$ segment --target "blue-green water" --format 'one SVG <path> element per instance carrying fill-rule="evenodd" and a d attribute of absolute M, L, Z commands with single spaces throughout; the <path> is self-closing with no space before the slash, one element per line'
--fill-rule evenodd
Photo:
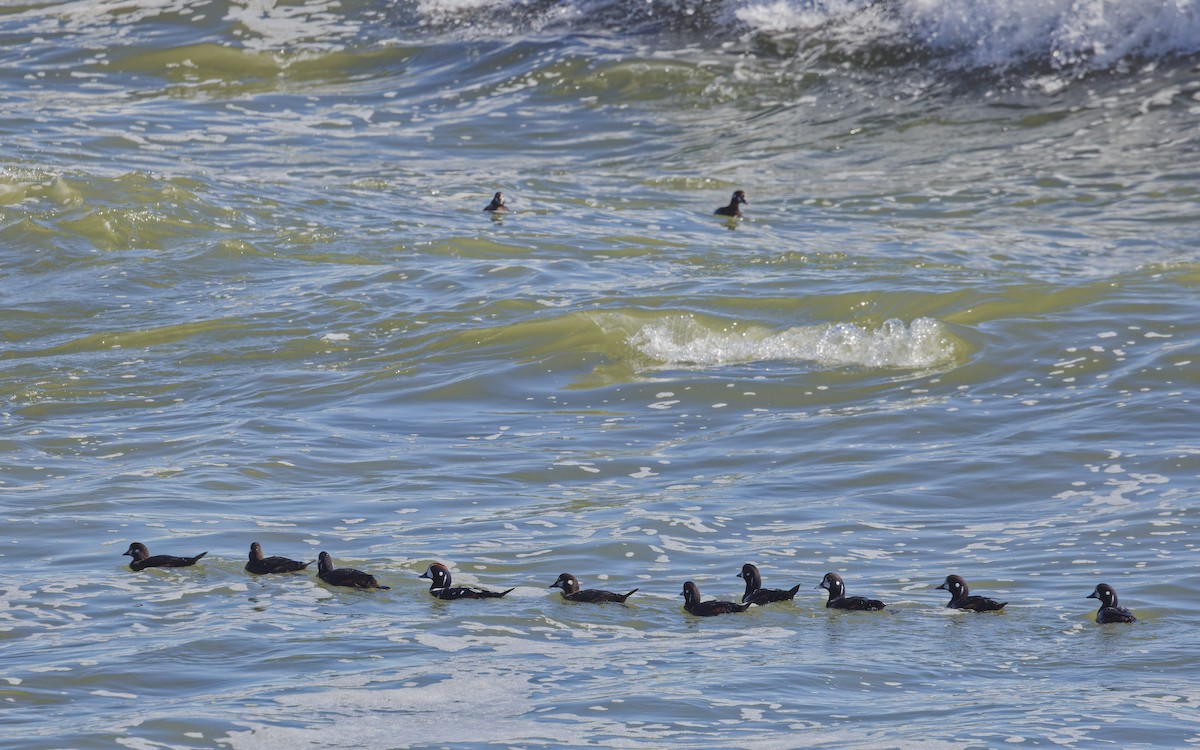
<path fill-rule="evenodd" d="M 1200 140 L 1200 8 L 1195 3 L 801 2 L 112 2 L 0 6 L 0 746 L 13 748 L 798 747 L 1190 746 L 1200 740 L 1195 640 L 1200 621 L 1200 409 Z M 768 586 L 802 585 L 795 601 L 710 620 L 685 615 L 679 590 L 690 579 L 709 597 L 738 598 L 742 563 L 757 562 Z M 275 554 L 371 570 L 391 590 L 366 593 L 323 586 L 311 572 L 262 579 L 242 571 L 252 540 Z M 434 602 L 417 576 L 438 559 L 463 583 L 516 590 L 500 601 Z M 829 570 L 890 605 L 884 613 L 831 613 L 816 585 Z M 1010 605 L 998 616 L 950 612 L 937 586 L 951 572 Z M 548 585 L 566 570 L 591 587 L 638 591 L 625 607 L 567 604 Z M 192 569 L 130 572 L 121 553 L 135 540 L 157 553 L 209 555 Z M 1141 620 L 1132 626 L 1097 626 L 1088 593 L 1106 580 Z M 737 188 L 747 191 L 746 218 L 731 224 L 711 215 Z M 513 211 L 498 222 L 480 210 L 499 189 Z"/>

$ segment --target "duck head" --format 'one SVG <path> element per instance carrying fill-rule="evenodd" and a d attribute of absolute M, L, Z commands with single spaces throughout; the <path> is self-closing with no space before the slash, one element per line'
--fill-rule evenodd
<path fill-rule="evenodd" d="M 555 582 L 549 585 L 549 588 L 559 588 L 568 594 L 577 593 L 580 587 L 576 577 L 568 573 L 562 573 Z"/>
<path fill-rule="evenodd" d="M 955 575 L 948 575 L 943 583 L 936 588 L 943 590 L 947 590 L 950 592 L 952 599 L 956 599 L 967 596 L 969 590 L 966 581 L 961 576 Z"/>
<path fill-rule="evenodd" d="M 817 588 L 825 588 L 829 593 L 829 599 L 835 599 L 841 598 L 844 594 L 845 588 L 844 583 L 838 574 L 830 572 L 825 575 Z"/>

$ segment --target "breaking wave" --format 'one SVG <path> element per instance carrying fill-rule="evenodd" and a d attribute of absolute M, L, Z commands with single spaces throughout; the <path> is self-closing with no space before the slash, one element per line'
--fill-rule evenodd
<path fill-rule="evenodd" d="M 924 369 L 946 364 L 954 360 L 956 353 L 954 341 L 943 324 L 930 318 L 916 318 L 910 325 L 898 320 L 889 320 L 877 328 L 867 328 L 851 323 L 842 323 L 795 327 L 776 333 L 759 326 L 736 326 L 712 327 L 691 316 L 675 316 L 645 324 L 631 335 L 630 342 L 641 354 L 665 366 L 717 366 L 774 360 L 812 362 L 824 367 L 842 367 Z"/>
<path fill-rule="evenodd" d="M 1056 70 L 1099 70 L 1130 63 L 1200 53 L 1200 0 L 775 0 L 571 0 L 562 3 L 545 0 L 415 0 L 409 4 L 419 26 L 470 29 L 484 35 L 538 32 L 571 32 L 701 34 L 707 39 L 722 41 L 757 37 L 796 40 L 803 55 L 820 48 L 836 56 L 902 62 L 934 57 L 954 67 L 1002 69 L 1033 66 Z"/>

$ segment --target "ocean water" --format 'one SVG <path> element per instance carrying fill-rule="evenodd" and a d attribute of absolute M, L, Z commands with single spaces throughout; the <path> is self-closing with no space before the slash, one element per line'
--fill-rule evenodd
<path fill-rule="evenodd" d="M 1200 744 L 1200 541 L 1200 5 L 1193 0 L 827 0 L 403 0 L 106 0 L 8 2 L 0 12 L 0 748 L 525 748 L 1187 746 Z M 260 579 L 242 571 L 251 541 L 270 554 L 312 560 L 321 550 L 392 588 L 365 593 L 322 585 L 311 572 Z M 802 585 L 795 601 L 705 620 L 682 612 L 681 584 L 694 580 L 707 597 L 737 599 L 743 562 L 759 564 L 767 586 Z M 456 582 L 516 589 L 503 600 L 435 602 L 418 576 L 435 559 L 452 567 Z M 938 586 L 949 572 L 1009 604 L 1000 615 L 951 612 Z M 834 613 L 816 586 L 827 571 L 890 605 L 883 613 Z M 564 570 L 591 587 L 638 591 L 625 606 L 567 604 L 548 586 Z M 121 553 L 135 540 L 157 553 L 208 554 L 195 568 L 130 572 Z M 1098 627 L 1089 592 L 1108 581 L 1140 622 Z M 750 199 L 740 222 L 711 215 L 738 188 Z M 496 221 L 480 210 L 499 189 L 513 211 Z"/>

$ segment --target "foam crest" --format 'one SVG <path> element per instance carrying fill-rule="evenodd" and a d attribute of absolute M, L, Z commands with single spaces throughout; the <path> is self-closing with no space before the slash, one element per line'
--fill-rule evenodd
<path fill-rule="evenodd" d="M 773 360 L 813 362 L 826 367 L 847 367 L 921 369 L 942 365 L 955 359 L 955 345 L 941 322 L 927 318 L 917 318 L 908 325 L 898 320 L 890 320 L 874 330 L 850 323 L 797 327 L 774 333 L 760 326 L 711 327 L 691 316 L 676 316 L 645 324 L 631 336 L 630 343 L 642 354 L 666 366 L 716 366 Z"/>
<path fill-rule="evenodd" d="M 498 4 L 492 0 L 418 0 L 417 5 L 418 12 L 428 15 L 446 15 L 490 8 L 495 9 Z"/>
<path fill-rule="evenodd" d="M 853 56 L 879 49 L 922 60 L 929 52 L 956 66 L 1004 69 L 1029 65 L 1070 70 L 1104 69 L 1125 62 L 1189 54 L 1200 50 L 1200 5 L 1190 0 L 1126 0 L 1106 3 L 1101 0 L 892 0 L 748 0 L 573 0 L 557 3 L 468 0 L 416 0 L 418 19 L 466 27 L 485 34 L 554 24 L 575 30 L 600 27 L 610 32 L 665 28 L 674 32 L 795 34 Z M 497 15 L 508 20 L 501 28 L 495 24 Z"/>
<path fill-rule="evenodd" d="M 1194 52 L 1200 48 L 1200 8 L 1195 3 L 1170 0 L 1149 0 L 1106 3 L 1071 0 L 901 0 L 884 4 L 862 0 L 772 0 L 746 3 L 734 13 L 739 20 L 753 30 L 769 33 L 815 31 L 835 41 L 904 46 L 915 43 L 933 52 L 948 54 L 963 65 L 1002 68 L 1031 64 L 1062 68 L 1102 69 L 1129 59 L 1148 59 Z"/>

